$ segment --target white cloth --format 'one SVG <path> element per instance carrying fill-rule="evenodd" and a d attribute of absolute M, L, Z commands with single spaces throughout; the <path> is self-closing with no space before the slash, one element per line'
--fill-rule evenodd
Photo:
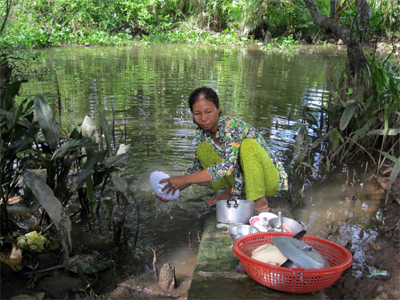
<path fill-rule="evenodd" d="M 172 195 L 172 190 L 168 195 L 166 191 L 162 191 L 162 188 L 168 183 L 159 183 L 162 179 L 169 178 L 170 176 L 160 171 L 154 171 L 150 176 L 150 182 L 152 187 L 156 194 L 163 197 L 167 200 L 174 200 L 178 198 L 179 196 L 179 190 L 176 190 L 174 195 Z"/>

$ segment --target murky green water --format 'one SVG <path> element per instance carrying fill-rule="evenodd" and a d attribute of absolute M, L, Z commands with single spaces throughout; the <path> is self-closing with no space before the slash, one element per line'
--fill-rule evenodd
<path fill-rule="evenodd" d="M 347 186 L 359 191 L 364 190 L 362 172 L 356 167 L 345 167 L 334 174 L 332 180 L 322 180 L 319 175 L 308 173 L 303 181 L 293 175 L 293 146 L 296 135 L 301 125 L 304 106 L 321 105 L 321 99 L 327 99 L 326 78 L 333 75 L 332 65 L 344 64 L 344 56 L 333 49 L 316 49 L 291 56 L 273 53 L 263 53 L 256 48 L 244 49 L 227 49 L 178 45 L 154 45 L 146 47 L 112 48 L 105 47 L 52 49 L 40 52 L 39 67 L 36 76 L 32 76 L 21 92 L 22 97 L 39 93 L 60 91 L 61 100 L 60 104 L 56 98 L 48 100 L 60 125 L 67 132 L 81 123 L 86 114 L 98 122 L 98 113 L 104 114 L 113 128 L 115 136 L 115 147 L 122 143 L 130 145 L 133 156 L 123 172 L 140 205 L 138 248 L 132 245 L 138 223 L 133 207 L 126 217 L 126 232 L 129 242 L 128 251 L 114 254 L 121 273 L 137 275 L 152 269 L 153 249 L 157 252 L 157 265 L 169 260 L 176 264 L 178 273 L 189 274 L 194 262 L 195 250 L 207 209 L 202 202 L 214 193 L 206 186 L 192 186 L 182 192 L 179 200 L 163 203 L 156 199 L 149 183 L 149 176 L 152 171 L 161 170 L 172 176 L 182 174 L 190 164 L 193 155 L 195 130 L 187 103 L 188 96 L 196 87 L 209 86 L 218 92 L 224 113 L 234 115 L 250 123 L 261 131 L 271 147 L 281 159 L 292 179 L 293 191 L 292 205 L 296 219 L 302 221 L 309 233 L 323 237 L 326 232 L 327 219 L 333 217 L 341 226 L 332 228 L 340 242 L 340 236 L 353 236 L 359 241 L 368 242 L 367 238 L 376 235 L 376 228 L 380 223 L 375 200 L 359 197 L 357 201 L 349 200 L 342 191 L 349 169 L 352 177 Z M 74 231 L 75 247 L 81 251 L 90 247 L 102 250 L 106 246 L 112 247 L 112 235 L 103 221 L 101 233 L 98 226 L 91 230 L 86 223 L 76 223 Z M 365 233 L 362 239 L 358 236 L 362 229 Z M 362 267 L 363 255 L 357 263 Z"/>

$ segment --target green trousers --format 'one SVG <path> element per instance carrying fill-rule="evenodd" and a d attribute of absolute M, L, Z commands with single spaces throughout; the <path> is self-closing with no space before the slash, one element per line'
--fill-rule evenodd
<path fill-rule="evenodd" d="M 253 201 L 265 196 L 270 197 L 276 194 L 279 180 L 279 172 L 271 160 L 268 154 L 256 140 L 252 139 L 245 139 L 241 144 L 239 151 L 239 161 L 243 174 L 245 183 L 242 193 L 246 193 L 246 199 Z M 209 142 L 205 141 L 198 146 L 196 153 L 204 169 L 214 165 L 222 161 L 221 157 L 217 154 Z M 216 181 L 210 181 L 211 188 L 215 191 L 225 189 L 232 186 L 234 181 L 233 174 L 232 174 Z"/>

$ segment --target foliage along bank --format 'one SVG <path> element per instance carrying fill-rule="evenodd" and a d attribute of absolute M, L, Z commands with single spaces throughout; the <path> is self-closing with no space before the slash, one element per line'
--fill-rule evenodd
<path fill-rule="evenodd" d="M 2 20 L 8 23 L 0 37 L 0 47 L 25 48 L 40 47 L 51 47 L 65 45 L 122 45 L 140 42 L 167 42 L 221 44 L 227 45 L 242 44 L 250 39 L 260 40 L 268 44 L 270 41 L 279 42 L 276 38 L 290 36 L 292 40 L 314 43 L 328 38 L 329 34 L 315 25 L 306 6 L 302 0 L 282 1 L 262 0 L 92 0 L 7 0 L 0 9 Z M 396 1 L 371 1 L 371 19 L 370 32 L 374 35 L 389 37 L 398 34 L 400 26 L 400 4 Z M 336 5 L 336 16 L 344 25 L 350 25 L 357 13 L 351 8 L 352 1 L 337 0 Z M 317 4 L 322 14 L 329 15 L 330 1 L 318 0 Z"/>

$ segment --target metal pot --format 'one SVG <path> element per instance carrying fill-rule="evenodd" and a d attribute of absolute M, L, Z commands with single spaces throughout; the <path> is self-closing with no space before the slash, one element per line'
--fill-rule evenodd
<path fill-rule="evenodd" d="M 217 221 L 221 223 L 227 223 L 232 224 L 243 223 L 248 224 L 250 219 L 254 214 L 254 201 L 242 200 L 233 200 L 229 199 L 227 200 L 221 200 L 217 201 L 216 207 Z"/>

